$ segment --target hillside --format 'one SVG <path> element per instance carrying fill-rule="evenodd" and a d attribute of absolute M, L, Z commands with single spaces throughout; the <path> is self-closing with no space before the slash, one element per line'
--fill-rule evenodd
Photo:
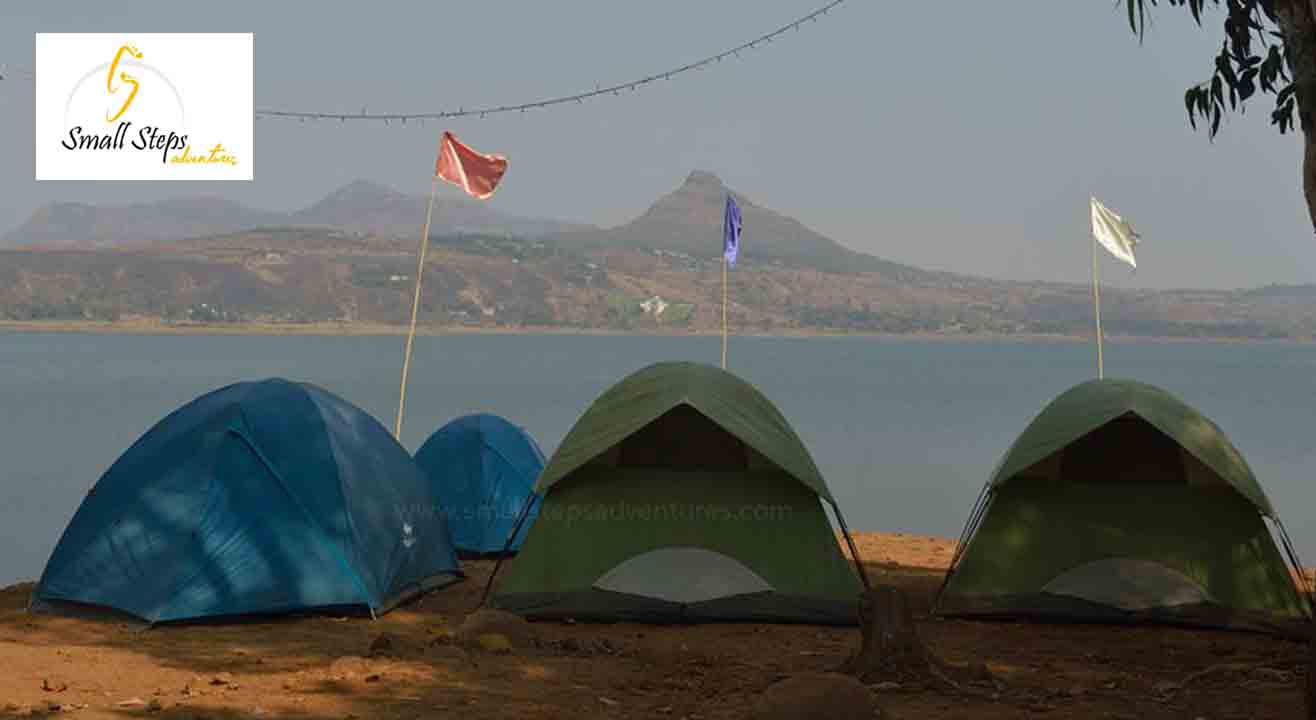
<path fill-rule="evenodd" d="M 287 229 L 241 233 L 129 251 L 0 251 L 0 320 L 117 320 L 154 318 L 169 323 L 328 322 L 402 325 L 407 317 L 415 273 L 414 243 L 400 239 L 312 229 Z M 427 266 L 420 320 L 423 326 L 713 331 L 719 327 L 720 275 L 717 262 L 653 250 L 567 251 L 544 243 L 493 236 L 438 236 Z M 1090 335 L 1091 309 L 1087 287 L 983 282 L 964 283 L 930 274 L 920 282 L 894 283 L 880 273 L 830 273 L 812 269 L 757 265 L 731 274 L 730 321 L 737 332 L 833 331 L 970 335 L 981 333 Z M 1126 292 L 1113 289 L 1103 294 L 1105 325 L 1111 335 L 1309 339 L 1316 335 L 1316 290 L 1299 287 L 1237 292 Z"/>
<path fill-rule="evenodd" d="M 309 207 L 291 214 L 282 224 L 293 226 L 324 227 L 362 233 L 394 235 L 410 238 L 418 237 L 419 223 L 425 216 L 427 197 L 403 194 L 380 184 L 357 180 L 339 189 Z M 533 237 L 585 227 L 553 220 L 520 217 L 492 209 L 488 204 L 445 191 L 436 199 L 432 226 L 435 233 L 469 232 Z"/>
<path fill-rule="evenodd" d="M 209 196 L 180 197 L 156 202 L 114 206 L 99 206 L 61 201 L 39 208 L 24 224 L 0 237 L 0 247 L 23 247 L 27 246 L 103 248 L 191 238 L 271 227 L 322 227 L 352 232 L 415 237 L 426 208 L 427 197 L 403 194 L 380 184 L 357 180 L 334 191 L 307 208 L 288 213 L 253 209 L 236 202 Z M 476 232 L 530 237 L 586 228 L 580 225 L 551 220 L 519 217 L 492 209 L 487 204 L 449 194 L 442 195 L 436 204 L 433 227 L 435 233 Z"/>
<path fill-rule="evenodd" d="M 149 320 L 175 324 L 336 322 L 400 325 L 407 319 L 414 284 L 416 240 L 403 230 L 413 226 L 417 200 L 367 183 L 353 183 L 302 212 L 262 220 L 278 224 L 258 229 L 201 233 L 200 209 L 224 206 L 193 201 L 186 231 L 170 238 L 105 249 L 0 249 L 0 320 Z M 719 235 L 725 186 L 713 175 L 697 172 L 634 220 L 611 229 L 576 229 L 538 234 L 552 222 L 516 219 L 461 202 L 443 209 L 453 224 L 434 232 L 420 313 L 421 325 L 701 332 L 720 327 Z M 746 251 L 730 279 L 730 321 L 737 332 L 863 332 L 935 334 L 954 337 L 981 334 L 1091 335 L 1090 288 L 1083 285 L 1007 282 L 923 270 L 856 253 L 790 219 L 737 194 L 747 225 Z M 1103 291 L 1103 320 L 1110 335 L 1239 338 L 1316 338 L 1316 286 L 1272 286 L 1250 290 Z M 155 209 L 158 229 L 179 221 L 173 205 Z M 82 224 L 96 229 L 114 209 L 102 209 Z M 227 218 L 217 210 L 209 215 L 217 227 Z M 506 231 L 520 221 L 521 233 Z"/>
<path fill-rule="evenodd" d="M 149 242 L 230 232 L 280 223 L 280 214 L 255 210 L 222 198 L 199 196 L 119 206 L 99 206 L 70 202 L 55 202 L 38 209 L 24 224 L 0 237 L 0 247 L 52 246 L 107 247 L 132 243 Z"/>

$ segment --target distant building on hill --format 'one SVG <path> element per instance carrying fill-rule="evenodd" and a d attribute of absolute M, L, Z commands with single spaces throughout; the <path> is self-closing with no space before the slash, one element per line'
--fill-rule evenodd
<path fill-rule="evenodd" d="M 646 314 L 650 314 L 656 317 L 661 315 L 668 308 L 668 303 L 659 296 L 656 295 L 640 303 L 640 307 Z"/>

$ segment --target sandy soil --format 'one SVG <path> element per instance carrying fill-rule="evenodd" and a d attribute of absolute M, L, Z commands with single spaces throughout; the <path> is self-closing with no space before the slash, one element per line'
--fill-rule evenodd
<path fill-rule="evenodd" d="M 508 653 L 459 649 L 448 642 L 465 615 L 477 605 L 491 563 L 471 563 L 469 579 L 376 620 L 323 617 L 137 631 L 124 625 L 25 613 L 30 584 L 0 590 L 0 716 L 59 715 L 88 718 L 412 718 L 459 715 L 464 718 L 747 718 L 753 701 L 773 682 L 797 673 L 835 670 L 859 644 L 858 629 L 738 624 L 684 627 L 533 623 L 509 634 L 516 646 Z M 858 544 L 873 577 L 908 590 L 920 620 L 920 631 L 937 654 L 954 663 L 985 662 L 1005 686 L 998 692 L 973 688 L 968 694 L 931 686 L 880 686 L 877 692 L 890 717 L 899 718 L 1291 718 L 1300 716 L 1305 646 L 1254 634 L 1171 629 L 930 620 L 925 614 L 954 546 L 949 539 L 872 533 L 859 535 Z M 372 656 L 371 645 L 387 632 L 391 647 Z"/>

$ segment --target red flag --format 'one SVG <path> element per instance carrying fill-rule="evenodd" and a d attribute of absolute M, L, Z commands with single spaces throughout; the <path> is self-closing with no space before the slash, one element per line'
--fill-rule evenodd
<path fill-rule="evenodd" d="M 504 156 L 479 153 L 458 141 L 450 132 L 445 131 L 441 137 L 440 150 L 435 169 L 436 176 L 461 187 L 468 194 L 478 199 L 488 199 L 493 193 L 507 168 L 507 160 Z"/>

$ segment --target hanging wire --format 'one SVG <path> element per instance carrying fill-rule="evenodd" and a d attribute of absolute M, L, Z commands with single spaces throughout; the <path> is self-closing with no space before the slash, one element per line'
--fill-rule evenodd
<path fill-rule="evenodd" d="M 257 118 L 337 120 L 341 123 L 348 121 L 398 121 L 471 117 L 483 118 L 495 114 L 518 112 L 575 102 L 580 103 L 588 99 L 609 95 L 619 95 L 622 90 L 634 91 L 658 80 L 669 80 L 673 77 L 717 63 L 728 57 L 739 58 L 741 52 L 757 49 L 792 30 L 797 30 L 806 23 L 815 21 L 847 0 L 833 0 L 827 4 L 800 18 L 771 32 L 729 49 L 687 64 L 630 81 L 604 87 L 595 86 L 594 90 L 529 102 L 473 108 L 459 107 L 455 110 L 414 113 L 370 112 L 364 108 L 358 113 L 307 111 L 265 107 L 254 110 Z"/>
<path fill-rule="evenodd" d="M 415 113 L 371 112 L 365 106 L 358 112 L 339 112 L 305 111 L 265 107 L 255 109 L 256 119 L 266 118 L 305 121 L 336 120 L 342 123 L 349 121 L 400 122 L 469 117 L 486 118 L 490 115 L 531 110 L 569 103 L 581 104 L 586 100 L 609 95 L 620 96 L 622 91 L 635 91 L 654 82 L 665 80 L 718 63 L 725 59 L 741 59 L 741 53 L 758 49 L 792 30 L 799 30 L 804 24 L 816 21 L 847 0 L 833 0 L 827 4 L 788 24 L 734 47 L 675 68 L 655 73 L 630 81 L 607 86 L 595 85 L 593 90 L 529 102 L 472 108 L 459 107 L 455 110 Z M 0 81 L 31 80 L 35 78 L 34 70 L 22 66 L 0 65 Z"/>

